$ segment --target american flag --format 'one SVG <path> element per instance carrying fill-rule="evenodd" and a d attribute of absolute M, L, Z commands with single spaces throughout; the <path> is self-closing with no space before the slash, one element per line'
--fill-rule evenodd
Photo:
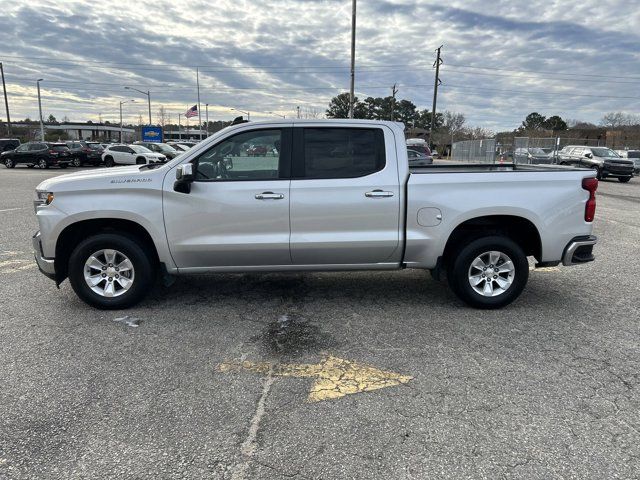
<path fill-rule="evenodd" d="M 186 111 L 185 116 L 186 118 L 190 118 L 198 115 L 197 105 L 194 105 Z"/>

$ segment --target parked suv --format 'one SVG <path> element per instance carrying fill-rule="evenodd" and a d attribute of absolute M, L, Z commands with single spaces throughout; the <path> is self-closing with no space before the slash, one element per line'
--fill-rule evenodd
<path fill-rule="evenodd" d="M 170 160 L 176 157 L 181 153 L 172 146 L 165 143 L 149 142 L 135 142 L 136 145 L 140 145 L 148 149 L 153 152 L 158 153 L 165 156 Z"/>
<path fill-rule="evenodd" d="M 0 152 L 8 151 L 16 149 L 21 144 L 20 140 L 16 139 L 0 139 Z"/>
<path fill-rule="evenodd" d="M 111 145 L 102 153 L 102 158 L 106 167 L 112 167 L 117 164 L 132 165 L 154 163 L 166 163 L 166 156 L 153 152 L 146 148 L 140 145 Z"/>
<path fill-rule="evenodd" d="M 99 165 L 102 161 L 102 154 L 104 150 L 101 144 L 97 142 L 75 141 L 69 141 L 65 143 L 68 147 L 72 156 L 72 165 L 75 167 L 80 167 L 88 163 L 94 165 Z"/>
<path fill-rule="evenodd" d="M 589 168 L 596 170 L 598 179 L 610 177 L 616 177 L 621 182 L 626 183 L 632 178 L 634 170 L 634 165 L 633 161 L 621 158 L 617 153 L 610 149 L 605 147 L 593 147 L 570 145 L 564 147 L 558 154 L 558 162 L 562 165 L 572 165 Z"/>
<path fill-rule="evenodd" d="M 623 150 L 621 151 L 615 151 L 623 158 L 629 159 L 634 162 L 634 174 L 640 174 L 640 150 Z"/>
<path fill-rule="evenodd" d="M 35 166 L 44 169 L 54 166 L 58 166 L 61 168 L 67 168 L 70 163 L 72 158 L 68 147 L 63 143 L 35 142 L 28 142 L 11 151 L 3 152 L 0 156 L 0 162 L 4 164 L 7 168 L 13 168 L 19 164 L 25 164 L 32 169 Z"/>

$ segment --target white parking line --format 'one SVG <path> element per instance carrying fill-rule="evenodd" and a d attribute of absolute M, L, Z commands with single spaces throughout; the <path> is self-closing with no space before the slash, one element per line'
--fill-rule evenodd
<path fill-rule="evenodd" d="M 5 209 L 0 209 L 0 212 L 6 212 L 20 210 L 27 208 L 25 207 L 17 207 L 13 208 Z"/>

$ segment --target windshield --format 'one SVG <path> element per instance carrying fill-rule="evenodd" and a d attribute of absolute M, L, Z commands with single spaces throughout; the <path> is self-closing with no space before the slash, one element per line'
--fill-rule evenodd
<path fill-rule="evenodd" d="M 151 150 L 150 150 L 145 147 L 138 145 L 131 145 L 130 148 L 131 148 L 137 153 L 152 153 Z"/>
<path fill-rule="evenodd" d="M 93 150 L 98 150 L 103 148 L 101 144 L 97 143 L 87 143 L 87 146 Z"/>
<path fill-rule="evenodd" d="M 609 148 L 600 147 L 598 148 L 591 148 L 591 150 L 594 156 L 608 158 L 606 157 L 613 158 L 619 158 L 619 155 Z"/>

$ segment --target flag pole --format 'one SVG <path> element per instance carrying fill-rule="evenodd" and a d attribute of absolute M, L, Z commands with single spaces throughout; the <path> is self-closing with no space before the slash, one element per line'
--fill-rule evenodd
<path fill-rule="evenodd" d="M 202 140 L 202 131 L 201 110 L 200 98 L 199 77 L 199 67 L 196 67 L 197 85 L 197 94 L 198 106 L 199 128 L 200 140 Z"/>

